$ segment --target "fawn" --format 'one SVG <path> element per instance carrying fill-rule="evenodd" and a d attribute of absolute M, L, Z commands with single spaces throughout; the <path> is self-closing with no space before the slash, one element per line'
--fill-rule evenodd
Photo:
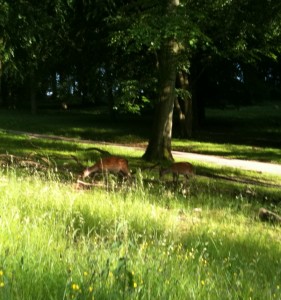
<path fill-rule="evenodd" d="M 176 162 L 178 163 L 174 163 L 170 166 L 166 168 L 160 168 L 159 173 L 160 178 L 162 178 L 163 175 L 168 173 L 172 173 L 173 175 L 173 181 L 176 182 L 178 181 L 179 175 L 182 175 L 187 179 L 192 175 L 196 172 L 195 171 L 193 165 L 187 162 Z"/>
<path fill-rule="evenodd" d="M 129 169 L 128 162 L 126 159 L 119 157 L 112 156 L 108 157 L 102 158 L 92 166 L 87 168 L 83 171 L 82 176 L 83 179 L 87 177 L 91 174 L 95 175 L 101 173 L 113 173 L 121 175 L 123 177 L 130 177 L 130 173 Z"/>

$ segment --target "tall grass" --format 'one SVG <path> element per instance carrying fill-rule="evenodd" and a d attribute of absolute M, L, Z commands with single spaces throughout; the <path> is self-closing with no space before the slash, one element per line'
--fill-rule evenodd
<path fill-rule="evenodd" d="M 208 180 L 192 180 L 189 186 L 180 186 L 176 189 L 168 188 L 163 185 L 144 185 L 140 174 L 132 185 L 124 184 L 121 188 L 113 185 L 108 189 L 77 190 L 72 184 L 61 184 L 51 172 L 45 176 L 20 174 L 10 168 L 7 173 L 1 173 L 0 194 L 1 227 L 0 234 L 0 299 L 180 299 L 280 299 L 281 275 L 280 262 L 281 264 L 280 228 L 260 223 L 256 216 L 260 199 L 250 196 L 241 188 L 225 195 L 213 193 L 216 183 Z"/>

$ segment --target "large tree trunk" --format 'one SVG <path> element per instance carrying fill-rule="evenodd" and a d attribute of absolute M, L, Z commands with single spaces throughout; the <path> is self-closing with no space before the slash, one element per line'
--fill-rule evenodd
<path fill-rule="evenodd" d="M 159 52 L 158 63 L 159 61 L 159 74 L 158 78 L 159 88 L 159 99 L 156 108 L 155 117 L 150 140 L 143 158 L 147 160 L 173 160 L 171 145 L 172 134 L 173 114 L 175 95 L 176 67 L 176 57 L 178 49 L 178 45 L 174 39 L 170 38 L 163 41 L 162 46 Z M 179 4 L 179 0 L 167 0 L 167 13 L 172 13 Z"/>
<path fill-rule="evenodd" d="M 156 108 L 156 112 L 150 140 L 145 153 L 143 157 L 148 160 L 173 160 L 171 149 L 172 127 L 172 122 L 175 94 L 175 87 L 176 71 L 175 60 L 173 50 L 173 42 L 170 41 L 163 45 L 159 55 L 159 99 Z"/>

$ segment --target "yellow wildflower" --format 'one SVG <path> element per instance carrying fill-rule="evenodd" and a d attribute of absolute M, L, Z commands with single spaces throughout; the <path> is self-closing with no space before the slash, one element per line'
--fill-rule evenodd
<path fill-rule="evenodd" d="M 74 283 L 72 285 L 72 289 L 77 291 L 78 289 L 79 291 L 79 285 Z"/>

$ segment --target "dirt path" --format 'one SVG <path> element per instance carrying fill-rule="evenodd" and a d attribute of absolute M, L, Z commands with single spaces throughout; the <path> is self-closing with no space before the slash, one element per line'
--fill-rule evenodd
<path fill-rule="evenodd" d="M 173 151 L 173 156 L 182 159 L 191 159 L 223 166 L 231 167 L 239 169 L 257 171 L 257 172 L 274 174 L 279 175 L 281 175 L 281 165 L 277 164 L 269 163 L 254 161 L 234 159 L 227 159 L 222 157 L 209 155 L 205 155 L 192 153 L 186 153 L 175 151 Z"/>
<path fill-rule="evenodd" d="M 254 161 L 234 159 L 229 159 L 217 156 L 208 155 L 192 153 L 173 151 L 173 156 L 178 159 L 185 160 L 196 160 L 202 162 L 210 163 L 218 165 L 241 169 L 246 170 L 250 170 L 263 173 L 275 174 L 276 175 L 281 175 L 281 165 L 277 164 Z M 112 143 L 106 143 L 88 140 L 84 140 L 59 136 L 48 135 L 44 134 L 39 134 L 27 132 L 16 131 L 10 130 L 6 130 L 7 133 L 23 135 L 29 136 L 31 138 L 43 138 L 55 140 L 60 140 L 72 142 L 92 144 L 97 144 L 117 146 L 121 146 L 129 149 L 144 150 L 144 148 L 123 145 L 119 145 Z"/>

